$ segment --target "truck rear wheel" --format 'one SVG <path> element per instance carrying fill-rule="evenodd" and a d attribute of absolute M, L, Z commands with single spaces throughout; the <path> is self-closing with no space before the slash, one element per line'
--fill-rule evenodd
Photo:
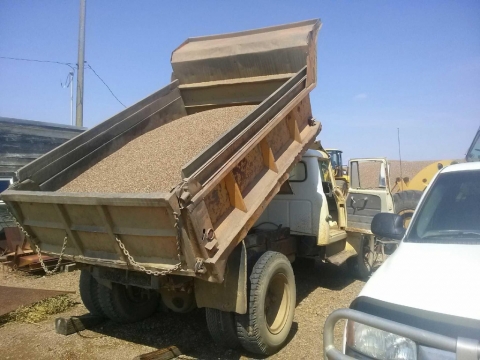
<path fill-rule="evenodd" d="M 112 283 L 112 289 L 102 285 L 98 285 L 98 293 L 101 307 L 106 316 L 113 321 L 121 323 L 130 323 L 143 320 L 152 315 L 157 309 L 159 302 L 158 295 L 155 291 L 132 286 L 127 286 L 116 283 Z"/>
<path fill-rule="evenodd" d="M 401 216 L 403 220 L 404 227 L 407 228 L 409 224 L 415 210 L 423 193 L 422 191 L 414 190 L 406 190 L 394 194 L 393 198 L 395 213 Z"/>
<path fill-rule="evenodd" d="M 104 317 L 105 315 L 100 305 L 98 294 L 98 288 L 99 284 L 89 271 L 85 270 L 81 270 L 79 285 L 80 296 L 84 305 L 87 309 L 92 315 L 100 316 Z"/>
<path fill-rule="evenodd" d="M 256 354 L 269 355 L 279 350 L 284 344 L 290 331 L 294 316 L 296 301 L 296 291 L 294 274 L 289 260 L 282 254 L 268 250 L 256 262 L 249 277 L 250 281 L 249 300 L 247 313 L 243 315 L 237 314 L 237 332 L 240 343 L 246 350 Z"/>
<path fill-rule="evenodd" d="M 236 324 L 235 313 L 231 312 L 227 312 L 216 309 L 206 308 L 206 314 L 207 326 L 210 334 L 214 341 L 219 345 L 226 348 L 236 349 L 240 347 L 240 343 L 237 334 Z"/>

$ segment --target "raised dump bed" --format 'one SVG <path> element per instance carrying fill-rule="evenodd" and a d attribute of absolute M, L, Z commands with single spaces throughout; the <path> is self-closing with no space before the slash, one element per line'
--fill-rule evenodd
<path fill-rule="evenodd" d="M 289 172 L 321 130 L 321 124 L 312 118 L 309 93 L 316 86 L 316 37 L 321 22 L 315 20 L 237 33 L 188 39 L 172 53 L 173 82 L 132 106 L 76 137 L 17 171 L 18 182 L 2 194 L 2 198 L 36 244 L 47 254 L 59 255 L 66 238 L 65 258 L 81 263 L 131 270 L 167 271 L 174 275 L 187 275 L 214 282 L 223 282 L 227 258 L 244 237 L 288 176 Z M 200 135 L 206 128 L 212 131 L 210 138 Z M 150 140 L 156 151 L 144 144 Z M 124 248 L 133 257 L 129 259 Z"/>

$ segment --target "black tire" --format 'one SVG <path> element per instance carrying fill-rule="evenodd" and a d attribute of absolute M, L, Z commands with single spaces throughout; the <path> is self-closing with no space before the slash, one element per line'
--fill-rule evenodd
<path fill-rule="evenodd" d="M 347 264 L 349 271 L 352 276 L 361 280 L 367 280 L 371 274 L 373 266 L 373 262 L 374 258 L 373 249 L 370 249 L 369 238 L 363 238 L 361 244 L 362 253 L 356 256 L 347 259 Z"/>
<path fill-rule="evenodd" d="M 89 271 L 85 270 L 81 270 L 79 285 L 80 296 L 84 305 L 90 313 L 90 314 L 104 317 L 106 316 L 102 309 L 99 301 L 98 292 L 98 288 L 99 284 Z"/>
<path fill-rule="evenodd" d="M 395 213 L 402 216 L 404 223 L 404 227 L 408 226 L 408 224 L 416 208 L 423 193 L 422 191 L 414 190 L 408 190 L 400 192 L 394 194 L 393 198 Z"/>
<path fill-rule="evenodd" d="M 102 285 L 98 285 L 98 294 L 101 307 L 106 316 L 113 321 L 120 323 L 130 323 L 140 321 L 145 319 L 152 315 L 157 310 L 159 303 L 159 296 L 155 291 L 140 288 L 132 286 L 128 287 L 122 284 L 112 283 L 112 289 Z"/>
<path fill-rule="evenodd" d="M 240 348 L 240 343 L 237 334 L 236 324 L 235 313 L 231 312 L 227 312 L 215 309 L 210 308 L 206 308 L 206 314 L 207 326 L 210 334 L 214 341 L 219 345 L 225 348 L 236 349 Z"/>
<path fill-rule="evenodd" d="M 268 250 L 256 262 L 249 277 L 250 283 L 248 307 L 247 313 L 243 315 L 237 314 L 237 333 L 240 343 L 246 350 L 256 354 L 265 355 L 273 354 L 283 346 L 289 334 L 293 320 L 296 302 L 296 291 L 294 274 L 289 260 L 282 254 Z"/>

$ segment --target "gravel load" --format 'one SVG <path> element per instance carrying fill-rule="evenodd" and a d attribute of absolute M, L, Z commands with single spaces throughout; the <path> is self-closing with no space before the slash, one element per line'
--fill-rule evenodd
<path fill-rule="evenodd" d="M 244 117 L 254 109 L 256 105 L 245 105 L 220 108 L 201 112 L 178 119 L 146 133 L 134 139 L 118 150 L 100 161 L 58 190 L 62 192 L 117 193 L 139 193 L 168 192 L 181 181 L 181 168 L 192 159 L 198 155 L 221 135 L 231 128 L 235 123 Z"/>

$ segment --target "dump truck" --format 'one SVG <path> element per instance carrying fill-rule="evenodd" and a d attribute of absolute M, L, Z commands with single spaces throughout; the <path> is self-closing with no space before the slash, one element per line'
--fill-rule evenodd
<path fill-rule="evenodd" d="M 252 353 L 270 354 L 278 350 L 286 341 L 292 324 L 296 300 L 295 280 L 291 262 L 298 258 L 317 258 L 337 264 L 353 259 L 354 268 L 364 265 L 365 245 L 373 241 L 369 221 L 375 212 L 387 211 L 385 203 L 379 196 L 357 210 L 354 227 L 348 230 L 346 204 L 340 189 L 336 187 L 328 153 L 312 145 L 321 130 L 321 124 L 313 118 L 309 94 L 316 85 L 317 73 L 316 39 L 321 23 L 318 19 L 248 31 L 187 39 L 172 54 L 172 82 L 153 94 L 76 137 L 17 171 L 18 180 L 1 196 L 38 253 L 72 260 L 81 266 L 80 291 L 83 302 L 90 312 L 120 322 L 131 322 L 146 318 L 156 310 L 160 300 L 172 311 L 186 312 L 196 307 L 205 308 L 209 332 L 219 344 L 232 348 L 241 346 Z M 163 127 L 172 126 L 189 116 L 212 110 L 241 105 L 256 105 L 253 109 L 181 168 L 180 182 L 165 192 L 67 192 L 59 190 L 131 144 Z M 156 154 L 166 162 L 183 154 L 174 148 L 169 154 Z M 120 164 L 115 171 L 119 177 L 125 171 Z M 152 170 L 146 167 L 142 170 L 145 176 Z"/>

